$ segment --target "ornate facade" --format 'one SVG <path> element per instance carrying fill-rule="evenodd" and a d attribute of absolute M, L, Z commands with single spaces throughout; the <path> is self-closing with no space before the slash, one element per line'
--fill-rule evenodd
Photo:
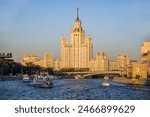
<path fill-rule="evenodd" d="M 89 70 L 92 71 L 107 71 L 108 69 L 108 60 L 106 54 L 107 53 L 101 52 L 97 52 L 95 61 L 93 58 L 89 63 Z"/>
<path fill-rule="evenodd" d="M 82 27 L 81 22 L 78 15 L 78 9 L 77 11 L 77 17 L 74 24 L 73 28 L 71 29 L 70 36 L 70 43 L 69 45 L 67 37 L 62 37 L 61 40 L 61 56 L 62 68 L 89 68 L 89 61 L 92 59 L 93 51 L 92 38 L 88 36 L 85 36 L 85 32 Z"/>
<path fill-rule="evenodd" d="M 108 60 L 107 55 L 106 57 L 106 53 L 102 52 L 98 52 L 96 55 L 96 59 L 94 60 L 93 58 L 89 63 L 90 72 L 91 71 L 113 71 L 124 70 L 128 67 L 127 66 L 131 64 L 130 60 L 131 61 L 129 56 L 125 55 L 118 55 L 117 59 L 115 60 Z"/>
<path fill-rule="evenodd" d="M 53 68 L 54 67 L 53 64 L 54 66 L 53 61 L 53 54 L 51 53 L 45 53 L 43 59 L 40 59 L 39 56 L 34 54 L 34 55 L 25 54 L 22 60 L 21 59 L 21 64 L 24 65 L 26 65 L 26 63 L 30 63 L 30 62 L 36 65 L 38 65 L 42 67 L 49 68 Z"/>

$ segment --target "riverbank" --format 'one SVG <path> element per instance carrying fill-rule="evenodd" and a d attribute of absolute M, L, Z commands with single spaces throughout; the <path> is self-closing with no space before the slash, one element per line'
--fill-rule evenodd
<path fill-rule="evenodd" d="M 114 77 L 113 80 L 113 82 L 122 83 L 130 85 L 139 85 L 150 86 L 150 78 L 134 79 L 134 78 L 120 77 Z"/>

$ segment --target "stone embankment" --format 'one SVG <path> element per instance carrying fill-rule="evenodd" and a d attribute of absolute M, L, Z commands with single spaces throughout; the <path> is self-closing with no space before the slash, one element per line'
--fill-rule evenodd
<path fill-rule="evenodd" d="M 123 77 L 114 77 L 113 80 L 113 82 L 124 83 L 124 84 L 135 85 L 146 85 L 150 86 L 150 78 L 144 78 L 138 79 Z"/>

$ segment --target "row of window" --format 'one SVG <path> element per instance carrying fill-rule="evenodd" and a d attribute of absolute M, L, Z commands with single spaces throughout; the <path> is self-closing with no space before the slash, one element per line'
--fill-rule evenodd
<path fill-rule="evenodd" d="M 74 34 L 74 36 L 79 36 L 79 34 Z"/>

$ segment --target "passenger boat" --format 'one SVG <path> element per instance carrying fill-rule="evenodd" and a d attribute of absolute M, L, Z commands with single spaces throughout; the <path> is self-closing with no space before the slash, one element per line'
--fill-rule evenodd
<path fill-rule="evenodd" d="M 23 82 L 30 82 L 31 81 L 28 74 L 24 74 L 23 77 Z"/>
<path fill-rule="evenodd" d="M 33 81 L 32 85 L 36 87 L 47 88 L 49 88 L 53 86 L 53 82 L 52 79 L 49 78 L 45 76 L 38 76 L 34 78 Z"/>
<path fill-rule="evenodd" d="M 76 75 L 75 78 L 76 80 L 80 79 L 84 79 L 84 76 L 80 75 Z"/>
<path fill-rule="evenodd" d="M 57 76 L 51 75 L 47 75 L 48 78 L 52 80 L 56 80 L 60 78 Z"/>
<path fill-rule="evenodd" d="M 104 83 L 103 81 L 102 86 L 110 86 L 110 83 L 108 82 L 109 78 L 110 77 L 106 76 L 104 78 Z"/>

